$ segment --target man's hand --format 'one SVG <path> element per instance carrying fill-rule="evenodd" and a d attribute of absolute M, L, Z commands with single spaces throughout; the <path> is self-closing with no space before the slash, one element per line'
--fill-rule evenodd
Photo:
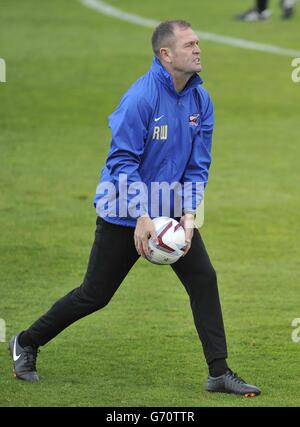
<path fill-rule="evenodd" d="M 148 242 L 150 235 L 157 245 L 158 241 L 155 229 L 154 224 L 149 217 L 144 216 L 138 218 L 134 234 L 134 240 L 136 249 L 139 255 L 145 258 L 150 255 L 149 251 Z"/>
<path fill-rule="evenodd" d="M 195 218 L 194 214 L 190 213 L 187 213 L 181 217 L 180 222 L 183 227 L 185 231 L 185 239 L 186 245 L 185 247 L 183 256 L 185 256 L 189 250 L 191 246 L 192 239 L 194 231 L 195 223 Z"/>

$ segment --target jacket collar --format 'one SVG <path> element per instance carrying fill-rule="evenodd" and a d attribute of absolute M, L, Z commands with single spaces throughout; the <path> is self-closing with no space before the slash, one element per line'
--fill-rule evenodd
<path fill-rule="evenodd" d="M 203 83 L 203 81 L 197 73 L 194 73 L 187 83 L 184 89 L 179 94 L 176 90 L 174 86 L 173 79 L 171 75 L 163 66 L 157 57 L 154 57 L 151 68 L 151 72 L 166 86 L 175 94 L 178 96 L 183 96 L 192 89 L 196 88 L 199 85 Z"/>

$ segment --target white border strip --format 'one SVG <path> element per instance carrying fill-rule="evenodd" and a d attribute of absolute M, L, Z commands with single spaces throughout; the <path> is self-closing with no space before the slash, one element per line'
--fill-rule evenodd
<path fill-rule="evenodd" d="M 202 40 L 206 40 L 235 47 L 280 55 L 292 57 L 300 57 L 300 51 L 285 48 L 281 48 L 276 46 L 253 42 L 242 39 L 219 35 L 217 34 L 197 31 L 197 33 Z M 148 19 L 137 15 L 124 12 L 108 4 L 101 0 L 78 0 L 85 6 L 105 15 L 144 27 L 155 28 L 160 22 L 152 19 Z"/>

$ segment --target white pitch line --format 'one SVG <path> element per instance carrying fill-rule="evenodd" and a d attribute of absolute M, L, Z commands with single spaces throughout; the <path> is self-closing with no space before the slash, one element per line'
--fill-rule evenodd
<path fill-rule="evenodd" d="M 295 57 L 300 57 L 300 51 L 292 49 L 283 48 L 271 45 L 254 42 L 238 38 L 230 37 L 207 32 L 196 31 L 199 36 L 202 40 L 206 40 L 235 47 L 252 50 L 284 56 Z M 84 5 L 98 12 L 111 17 L 145 27 L 154 28 L 161 22 L 159 21 L 142 17 L 138 15 L 124 12 L 108 4 L 101 0 L 78 0 Z"/>

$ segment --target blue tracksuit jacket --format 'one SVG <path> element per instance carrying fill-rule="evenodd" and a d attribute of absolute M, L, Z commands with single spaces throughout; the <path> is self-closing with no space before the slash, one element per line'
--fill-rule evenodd
<path fill-rule="evenodd" d="M 192 187 L 193 198 L 186 207 L 182 196 L 182 212 L 195 210 L 203 198 L 204 189 L 208 180 L 208 173 L 211 161 L 211 149 L 214 120 L 213 104 L 206 90 L 201 87 L 202 81 L 196 72 L 191 78 L 182 92 L 176 92 L 171 76 L 156 57 L 154 59 L 149 71 L 135 82 L 124 95 L 115 111 L 109 117 L 109 125 L 112 135 L 110 151 L 97 188 L 94 202 L 98 215 L 104 217 L 106 221 L 121 225 L 135 227 L 137 219 L 130 215 L 129 204 L 134 202 L 137 194 L 142 201 L 137 204 L 140 213 L 148 212 L 150 217 L 163 215 L 162 202 L 158 199 L 159 214 L 153 215 L 150 208 L 151 183 L 155 182 L 178 183 Z M 131 190 L 125 202 L 125 211 L 120 199 L 125 200 L 120 190 L 122 184 L 127 190 L 131 184 Z M 170 217 L 174 216 L 174 201 L 170 200 Z M 113 207 L 103 214 L 105 208 L 109 206 Z"/>

